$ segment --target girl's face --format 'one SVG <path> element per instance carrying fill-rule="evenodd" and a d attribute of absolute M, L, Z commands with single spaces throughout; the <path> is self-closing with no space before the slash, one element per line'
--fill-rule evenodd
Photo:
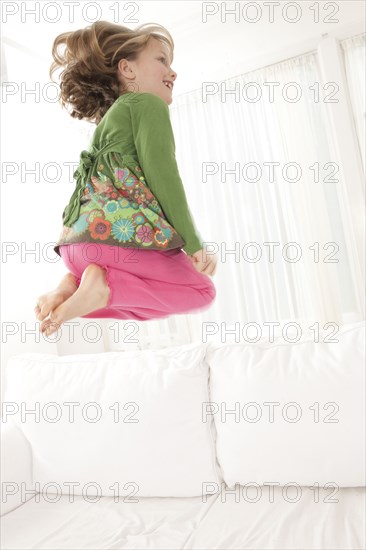
<path fill-rule="evenodd" d="M 129 61 L 125 59 L 120 60 L 118 67 L 120 75 L 127 86 L 128 91 L 139 92 L 148 92 L 157 95 L 169 105 L 172 103 L 172 90 L 174 82 L 177 77 L 177 73 L 171 69 L 169 58 L 169 50 L 165 44 L 152 37 L 144 49 L 135 61 Z M 170 88 L 163 81 L 170 81 Z"/>

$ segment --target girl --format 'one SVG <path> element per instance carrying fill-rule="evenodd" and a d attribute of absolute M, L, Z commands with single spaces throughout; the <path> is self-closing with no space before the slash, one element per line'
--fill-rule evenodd
<path fill-rule="evenodd" d="M 172 91 L 177 74 L 171 67 L 174 45 L 171 35 L 165 28 L 154 24 L 144 24 L 134 30 L 100 20 L 85 29 L 60 34 L 54 41 L 52 52 L 54 61 L 50 69 L 51 80 L 56 67 L 63 66 L 61 89 L 61 105 L 70 104 L 73 108 L 70 116 L 97 124 L 88 151 L 81 151 L 79 167 L 73 175 L 77 182 L 74 192 L 62 215 L 63 228 L 54 250 L 60 255 L 69 271 L 55 290 L 39 297 L 35 311 L 42 332 L 48 336 L 57 330 L 61 324 L 76 317 L 148 320 L 208 309 L 217 293 L 210 277 L 216 273 L 217 258 L 206 253 L 190 213 L 175 157 L 175 146 L 168 108 L 172 101 Z M 61 56 L 57 49 L 63 42 L 67 47 Z"/>

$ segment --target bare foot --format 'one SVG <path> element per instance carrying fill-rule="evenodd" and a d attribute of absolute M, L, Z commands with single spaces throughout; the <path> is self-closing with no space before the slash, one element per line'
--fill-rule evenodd
<path fill-rule="evenodd" d="M 41 324 L 41 332 L 48 336 L 57 331 L 61 324 L 74 318 L 82 316 L 102 308 L 109 303 L 110 289 L 106 281 L 105 269 L 95 264 L 90 264 L 84 271 L 81 280 L 80 285 L 77 289 L 71 296 L 52 311 L 49 318 L 45 319 Z"/>
<path fill-rule="evenodd" d="M 43 321 L 50 313 L 53 310 L 70 297 L 77 289 L 76 277 L 71 273 L 67 273 L 63 278 L 56 289 L 38 297 L 37 302 L 38 305 L 34 309 L 36 316 L 39 321 Z"/>

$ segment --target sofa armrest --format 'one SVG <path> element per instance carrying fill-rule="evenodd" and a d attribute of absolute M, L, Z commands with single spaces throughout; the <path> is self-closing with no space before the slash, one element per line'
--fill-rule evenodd
<path fill-rule="evenodd" d="M 2 516 L 22 505 L 35 496 L 32 477 L 32 453 L 31 448 L 26 438 L 18 426 L 12 422 L 8 423 L 1 422 L 1 506 L 0 515 Z"/>

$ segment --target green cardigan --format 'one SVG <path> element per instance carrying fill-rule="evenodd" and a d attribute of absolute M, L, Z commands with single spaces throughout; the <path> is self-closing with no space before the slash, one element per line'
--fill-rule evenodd
<path fill-rule="evenodd" d="M 81 152 L 79 166 L 73 175 L 77 181 L 75 189 L 62 215 L 63 229 L 54 249 L 59 256 L 59 245 L 80 242 L 87 242 L 126 247 L 159 250 L 182 248 L 189 255 L 203 248 L 202 239 L 196 228 L 190 212 L 175 156 L 175 144 L 168 106 L 161 98 L 151 93 L 128 92 L 121 95 L 107 111 L 94 132 L 89 149 Z"/>

